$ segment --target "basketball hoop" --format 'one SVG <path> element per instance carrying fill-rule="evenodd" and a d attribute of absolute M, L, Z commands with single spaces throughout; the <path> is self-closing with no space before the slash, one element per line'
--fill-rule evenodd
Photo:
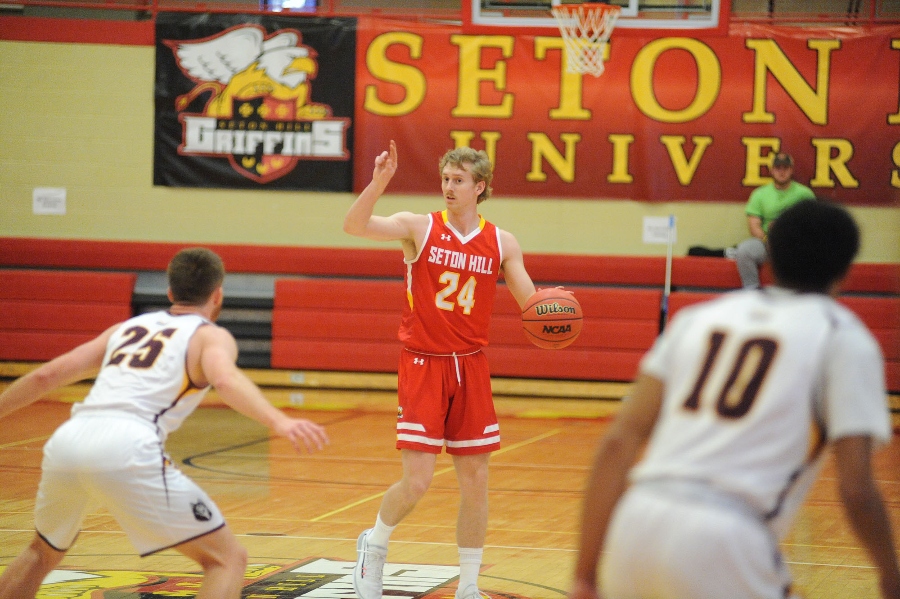
<path fill-rule="evenodd" d="M 556 19 L 566 48 L 567 70 L 572 73 L 589 73 L 597 77 L 604 72 L 604 53 L 609 39 L 621 10 L 619 6 L 597 3 L 575 4 L 558 4 L 554 1 L 550 11 Z"/>

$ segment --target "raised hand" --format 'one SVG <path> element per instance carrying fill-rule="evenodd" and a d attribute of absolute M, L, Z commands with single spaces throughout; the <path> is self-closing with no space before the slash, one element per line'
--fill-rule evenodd
<path fill-rule="evenodd" d="M 373 173 L 373 180 L 385 187 L 396 171 L 398 163 L 397 152 L 395 141 L 391 140 L 389 146 L 389 150 L 383 152 L 375 158 L 375 167 Z"/>

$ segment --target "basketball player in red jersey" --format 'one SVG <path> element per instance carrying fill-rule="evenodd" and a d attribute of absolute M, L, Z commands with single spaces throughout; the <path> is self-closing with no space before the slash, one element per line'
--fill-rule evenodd
<path fill-rule="evenodd" d="M 402 451 L 403 477 L 386 491 L 374 527 L 363 532 L 358 539 L 358 558 L 354 574 L 354 588 L 360 599 L 383 599 L 383 575 L 389 537 L 397 524 L 411 512 L 431 484 L 437 456 L 445 445 L 453 459 L 461 495 L 457 527 L 460 567 L 457 599 L 481 599 L 477 583 L 487 526 L 489 454 L 499 448 L 499 428 L 494 410 L 487 361 L 481 349 L 488 341 L 488 330 L 499 274 L 503 273 L 507 286 L 521 308 L 536 289 L 525 268 L 522 251 L 514 236 L 483 220 L 477 206 L 491 194 L 492 166 L 485 152 L 460 147 L 444 154 L 439 165 L 446 209 L 426 214 L 399 212 L 387 217 L 373 215 L 374 205 L 386 189 L 398 166 L 396 144 L 391 140 L 389 149 L 376 157 L 373 178 L 348 211 L 343 225 L 346 233 L 370 239 L 401 242 L 407 267 L 407 297 L 399 337 L 406 344 L 399 365 L 397 448 Z"/>

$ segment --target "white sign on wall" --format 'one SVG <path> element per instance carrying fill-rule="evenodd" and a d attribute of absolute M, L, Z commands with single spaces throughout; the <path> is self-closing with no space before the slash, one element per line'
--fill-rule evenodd
<path fill-rule="evenodd" d="M 62 215 L 66 214 L 66 188 L 59 188 L 41 187 L 33 189 L 33 213 L 37 215 Z"/>
<path fill-rule="evenodd" d="M 643 242 L 646 244 L 668 244 L 670 240 L 669 237 L 671 227 L 671 241 L 674 245 L 677 237 L 677 230 L 674 216 L 652 217 L 647 216 L 643 218 Z"/>

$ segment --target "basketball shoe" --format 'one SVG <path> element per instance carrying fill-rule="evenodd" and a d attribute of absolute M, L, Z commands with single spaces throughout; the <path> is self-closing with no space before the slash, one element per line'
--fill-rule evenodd
<path fill-rule="evenodd" d="M 383 583 L 383 570 L 388 548 L 369 544 L 368 539 L 372 529 L 367 529 L 360 534 L 357 544 L 358 558 L 354 569 L 353 584 L 354 590 L 359 599 L 382 599 Z"/>
<path fill-rule="evenodd" d="M 457 589 L 455 595 L 455 599 L 490 599 L 490 597 L 480 592 L 476 584 L 470 584 L 464 590 Z"/>

